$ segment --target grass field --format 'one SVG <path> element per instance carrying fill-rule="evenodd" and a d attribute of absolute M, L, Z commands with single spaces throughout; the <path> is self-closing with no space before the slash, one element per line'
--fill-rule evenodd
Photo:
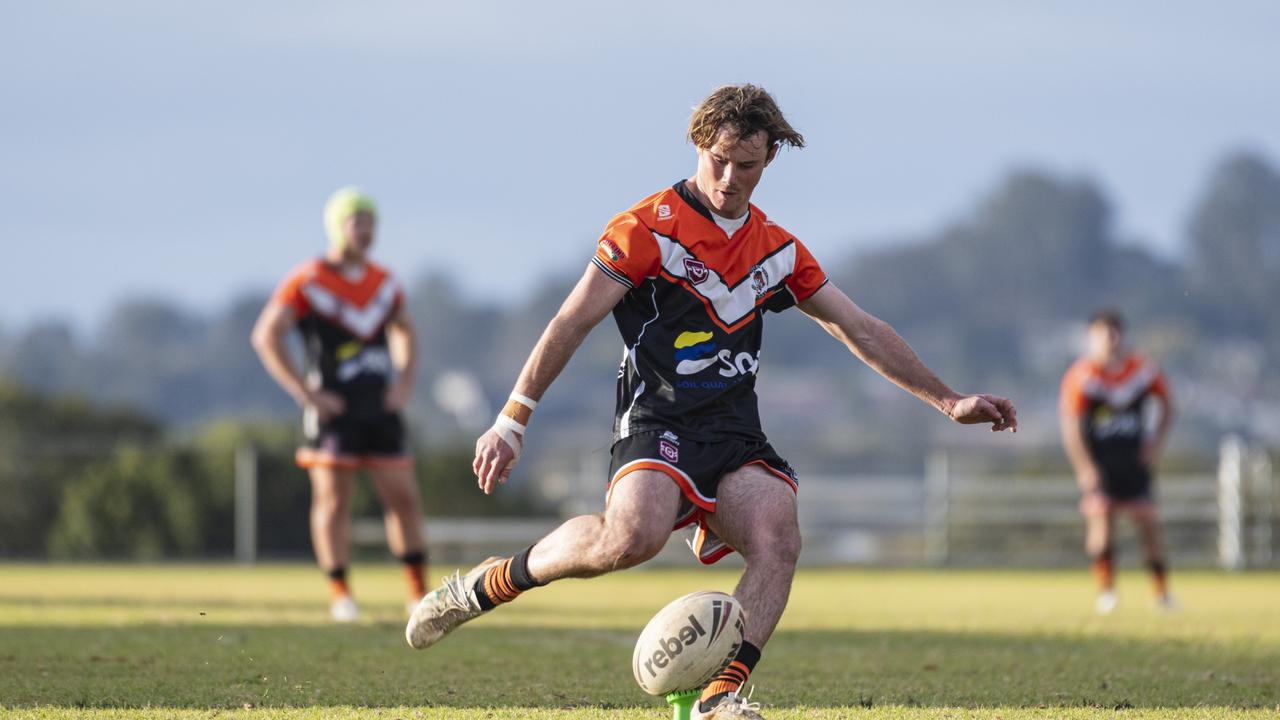
<path fill-rule="evenodd" d="M 667 706 L 637 690 L 628 669 L 632 642 L 650 615 L 672 597 L 698 589 L 731 589 L 735 575 L 724 571 L 633 571 L 591 581 L 569 581 L 538 590 L 463 629 L 430 651 L 414 652 L 404 644 L 400 579 L 394 566 L 357 567 L 352 579 L 368 620 L 348 627 L 328 623 L 319 572 L 300 565 L 270 565 L 247 569 L 213 564 L 135 567 L 0 565 L 0 714 L 6 717 L 197 718 L 668 718 Z M 1173 576 L 1184 610 L 1162 615 L 1149 609 L 1146 582 L 1137 574 L 1121 576 L 1122 605 L 1114 615 L 1100 619 L 1090 612 L 1091 591 L 1085 573 L 1036 572 L 804 571 L 797 579 L 790 608 L 752 680 L 769 718 L 1259 718 L 1280 717 L 1280 574 L 1185 573 Z"/>

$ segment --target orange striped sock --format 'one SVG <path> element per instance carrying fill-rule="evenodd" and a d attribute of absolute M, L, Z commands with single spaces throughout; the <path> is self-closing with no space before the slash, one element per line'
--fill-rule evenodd
<path fill-rule="evenodd" d="M 725 695 L 739 691 L 744 686 L 760 656 L 760 649 L 748 642 L 744 642 L 734 660 L 723 670 L 709 682 L 702 692 L 699 699 L 699 705 L 702 712 L 707 712 Z"/>
<path fill-rule="evenodd" d="M 1091 568 L 1101 591 L 1110 591 L 1114 586 L 1113 552 L 1111 549 L 1107 549 L 1094 558 L 1091 564 Z"/>
<path fill-rule="evenodd" d="M 334 600 L 351 595 L 346 578 L 346 568 L 342 567 L 328 571 L 329 584 L 331 592 L 331 596 Z"/>
<path fill-rule="evenodd" d="M 533 546 L 512 557 L 507 559 L 488 569 L 483 577 L 475 585 L 477 599 L 482 609 L 487 610 L 513 600 L 526 590 L 543 585 L 530 575 L 528 569 L 528 557 Z"/>
<path fill-rule="evenodd" d="M 411 596 L 416 599 L 420 599 L 426 594 L 427 590 L 424 579 L 425 571 L 425 554 L 420 551 L 408 553 L 399 558 L 408 584 Z"/>
<path fill-rule="evenodd" d="M 1149 562 L 1149 567 L 1152 574 L 1154 589 L 1157 597 L 1162 598 L 1168 596 L 1167 567 L 1163 561 L 1159 560 Z"/>
<path fill-rule="evenodd" d="M 483 580 L 484 593 L 495 606 L 514 600 L 522 591 L 516 587 L 511 578 L 511 565 L 514 558 L 509 558 L 492 567 L 487 571 Z"/>

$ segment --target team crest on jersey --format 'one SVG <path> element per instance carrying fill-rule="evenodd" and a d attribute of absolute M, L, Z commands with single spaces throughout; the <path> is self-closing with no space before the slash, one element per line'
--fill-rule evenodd
<path fill-rule="evenodd" d="M 600 248 L 612 262 L 619 262 L 625 259 L 626 255 L 620 247 L 615 242 L 608 238 L 602 238 L 599 243 Z"/>
<path fill-rule="evenodd" d="M 751 287 L 758 298 L 764 296 L 769 286 L 769 275 L 766 269 L 761 265 L 757 265 L 751 270 L 750 277 Z"/>
<path fill-rule="evenodd" d="M 660 220 L 666 220 L 672 218 L 672 212 L 670 206 L 666 204 L 660 204 L 657 208 L 657 218 Z"/>
<path fill-rule="evenodd" d="M 704 263 L 699 260 L 690 257 L 686 257 L 683 261 L 687 279 L 695 285 L 700 284 L 708 279 L 709 272 Z"/>
<path fill-rule="evenodd" d="M 662 438 L 659 442 L 659 452 L 663 459 L 671 463 L 677 463 L 679 459 L 679 449 L 674 444 Z"/>

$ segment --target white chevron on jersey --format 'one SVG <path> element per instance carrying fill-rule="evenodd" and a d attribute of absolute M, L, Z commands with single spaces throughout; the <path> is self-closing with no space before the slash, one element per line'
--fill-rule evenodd
<path fill-rule="evenodd" d="M 735 287 L 730 288 L 713 268 L 706 267 L 707 277 L 698 284 L 687 277 L 686 258 L 698 260 L 682 245 L 655 232 L 654 237 L 660 247 L 663 269 L 673 276 L 686 279 L 695 293 L 707 300 L 720 320 L 727 325 L 733 325 L 753 312 L 760 298 L 779 285 L 785 286 L 785 279 L 792 274 L 796 260 L 796 247 L 794 242 L 789 242 L 750 271 Z M 764 270 L 765 282 L 761 288 L 753 287 L 752 275 L 757 269 Z"/>
<path fill-rule="evenodd" d="M 1119 384 L 1109 387 L 1097 376 L 1091 377 L 1082 384 L 1081 392 L 1087 397 L 1105 402 L 1108 406 L 1118 409 L 1127 407 L 1139 396 L 1150 388 L 1159 373 L 1158 369 L 1154 364 L 1148 363 L 1125 380 Z"/>
<path fill-rule="evenodd" d="M 314 282 L 308 282 L 301 289 L 307 300 L 317 313 L 341 325 L 356 335 L 366 339 L 372 337 L 388 319 L 394 307 L 398 290 L 398 286 L 393 277 L 388 276 L 367 303 L 362 307 L 358 307 L 334 294 Z"/>

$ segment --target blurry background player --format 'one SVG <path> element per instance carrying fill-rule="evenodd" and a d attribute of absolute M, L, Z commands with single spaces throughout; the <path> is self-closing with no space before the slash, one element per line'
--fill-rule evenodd
<path fill-rule="evenodd" d="M 1083 494 L 1080 507 L 1087 524 L 1086 548 L 1100 587 L 1096 607 L 1099 613 L 1110 613 L 1118 602 L 1113 583 L 1114 544 L 1114 520 L 1122 511 L 1134 518 L 1154 582 L 1157 603 L 1166 610 L 1174 605 L 1167 587 L 1167 572 L 1152 495 L 1153 473 L 1168 434 L 1173 415 L 1167 383 L 1158 366 L 1124 345 L 1124 322 L 1118 311 L 1103 311 L 1091 317 L 1087 332 L 1087 352 L 1067 372 L 1062 382 L 1061 409 L 1063 442 Z M 1159 419 L 1154 432 L 1147 432 L 1148 405 L 1152 397 L 1160 400 Z"/>
<path fill-rule="evenodd" d="M 750 203 L 752 193 L 781 146 L 803 147 L 803 140 L 763 88 L 745 85 L 720 87 L 695 109 L 688 135 L 697 150 L 697 171 L 613 218 L 597 245 L 595 257 L 533 350 L 495 426 L 478 441 L 473 468 L 485 493 L 506 480 L 523 447 L 525 429 L 539 401 L 591 329 L 612 312 L 627 348 L 619 374 L 611 474 L 604 512 L 572 518 L 513 558 L 491 558 L 464 575 L 456 575 L 421 601 L 405 631 L 413 647 L 429 647 L 457 626 L 514 599 L 524 591 L 564 578 L 591 577 L 637 565 L 655 556 L 675 527 L 696 526 L 692 550 L 707 565 L 736 550 L 746 558 L 746 568 L 734 592 L 746 614 L 745 641 L 734 660 L 704 688 L 691 716 L 697 720 L 759 720 L 758 706 L 739 694 L 786 606 L 800 547 L 795 498 L 798 481 L 790 465 L 772 449 L 763 432 L 755 390 L 765 313 L 798 307 L 872 368 L 959 423 L 989 423 L 992 430 L 1016 429 L 1016 410 L 1006 398 L 957 394 L 936 377 L 888 325 L 863 311 L 832 283 L 803 244 Z"/>
<path fill-rule="evenodd" d="M 331 614 L 338 621 L 355 620 L 359 614 L 346 580 L 349 549 L 350 510 L 356 470 L 367 469 L 382 503 L 389 546 L 405 567 L 412 604 L 424 594 L 424 547 L 419 496 L 400 413 L 412 393 L 416 359 L 414 333 L 399 284 L 386 270 L 367 259 L 374 237 L 377 210 L 372 200 L 356 188 L 343 188 L 330 197 L 323 214 L 330 244 L 326 256 L 306 262 L 287 277 L 263 311 L 253 331 L 252 342 L 268 372 L 303 408 L 305 444 L 297 451 L 297 463 L 309 471 L 312 486 L 311 535 L 318 563 L 329 575 L 332 592 Z M 298 371 L 286 347 L 286 336 L 295 326 L 301 331 L 306 357 L 305 377 Z"/>

